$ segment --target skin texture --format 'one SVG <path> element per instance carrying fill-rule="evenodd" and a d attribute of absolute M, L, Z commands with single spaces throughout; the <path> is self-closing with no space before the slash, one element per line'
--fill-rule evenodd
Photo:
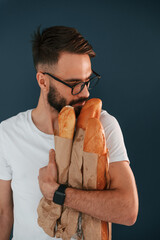
<path fill-rule="evenodd" d="M 38 176 L 39 184 L 41 192 L 43 192 L 44 195 L 47 196 L 47 199 L 53 199 L 53 191 L 54 193 L 57 189 L 59 185 L 60 184 L 56 183 L 57 179 L 57 169 L 55 159 L 55 152 L 52 148 L 49 153 L 49 161 L 48 165 L 44 167 L 39 170 L 39 178 Z"/>

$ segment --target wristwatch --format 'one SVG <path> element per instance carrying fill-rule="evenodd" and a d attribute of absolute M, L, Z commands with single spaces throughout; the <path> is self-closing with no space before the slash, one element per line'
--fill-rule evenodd
<path fill-rule="evenodd" d="M 65 196 L 65 191 L 67 187 L 68 186 L 64 184 L 60 184 L 60 186 L 58 188 L 55 192 L 53 198 L 53 202 L 57 204 L 62 205 L 64 204 L 65 198 L 66 194 Z"/>

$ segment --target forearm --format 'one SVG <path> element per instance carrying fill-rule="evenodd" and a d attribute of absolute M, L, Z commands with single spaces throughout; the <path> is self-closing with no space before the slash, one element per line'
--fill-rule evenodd
<path fill-rule="evenodd" d="M 8 215 L 2 215 L 4 214 L 0 215 L 0 239 L 3 240 L 9 240 L 10 238 L 10 236 L 13 224 L 13 216 L 12 214 Z"/>
<path fill-rule="evenodd" d="M 88 191 L 69 188 L 66 189 L 66 196 L 65 200 L 64 205 L 76 210 L 82 212 L 99 219 L 104 221 L 109 222 L 126 225 L 130 226 L 134 224 L 137 218 L 138 212 L 138 196 L 134 177 L 132 172 L 128 164 L 124 161 L 118 163 L 114 163 L 110 164 L 110 189 L 101 191 L 93 190 Z M 55 191 L 58 187 L 56 174 L 53 172 L 56 172 L 56 167 L 54 159 L 52 164 L 51 160 L 47 167 L 40 169 L 39 176 L 39 183 L 41 191 L 45 198 L 52 201 Z M 52 169 L 52 173 L 48 174 Z M 52 181 L 49 181 L 49 176 Z"/>
<path fill-rule="evenodd" d="M 120 224 L 128 225 L 132 225 L 134 223 L 133 208 L 133 204 L 134 204 L 131 199 L 119 190 L 115 190 L 93 191 L 89 191 L 79 190 L 71 188 L 67 188 L 66 191 L 66 197 L 64 205 L 68 207 L 72 208 L 80 212 L 86 213 L 87 214 L 104 221 L 109 222 Z"/>

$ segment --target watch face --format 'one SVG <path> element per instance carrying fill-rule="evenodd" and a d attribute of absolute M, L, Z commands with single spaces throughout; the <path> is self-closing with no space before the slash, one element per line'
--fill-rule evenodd
<path fill-rule="evenodd" d="M 64 204 L 65 196 L 65 189 L 68 187 L 65 185 L 61 184 L 57 190 L 56 190 L 53 198 L 53 202 L 57 204 L 62 205 Z"/>

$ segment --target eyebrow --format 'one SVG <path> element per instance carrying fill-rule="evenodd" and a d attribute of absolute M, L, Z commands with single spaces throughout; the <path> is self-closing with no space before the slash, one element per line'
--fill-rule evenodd
<path fill-rule="evenodd" d="M 67 79 L 63 81 L 68 82 L 77 82 L 75 81 L 80 82 L 83 80 L 81 79 L 71 78 L 73 79 Z M 91 73 L 85 80 L 89 79 L 93 73 L 92 71 Z"/>

